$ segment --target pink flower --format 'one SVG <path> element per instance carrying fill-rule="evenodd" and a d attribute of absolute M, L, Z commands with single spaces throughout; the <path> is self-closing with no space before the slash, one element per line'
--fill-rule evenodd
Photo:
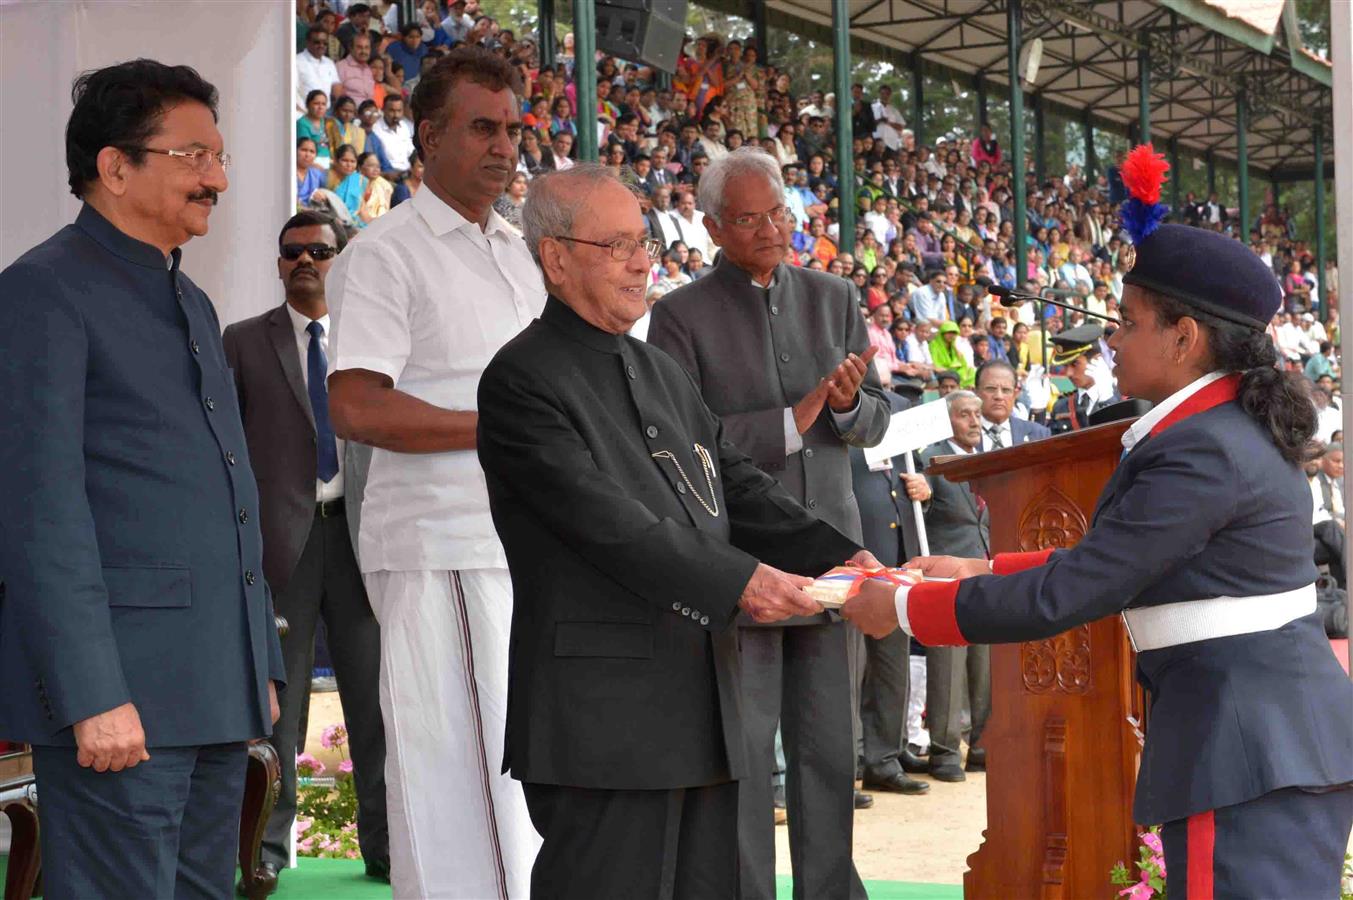
<path fill-rule="evenodd" d="M 1131 900 L 1151 900 L 1155 892 L 1149 885 L 1143 882 L 1132 886 L 1119 892 L 1119 896 L 1124 896 Z"/>
<path fill-rule="evenodd" d="M 339 772 L 346 774 L 351 774 L 353 770 L 353 765 L 352 761 L 348 759 L 344 759 L 340 763 L 338 767 Z"/>
<path fill-rule="evenodd" d="M 298 852 L 303 853 L 309 853 L 313 850 L 314 838 L 312 837 L 308 837 L 298 842 L 297 847 Z"/>
<path fill-rule="evenodd" d="M 355 859 L 359 858 L 359 852 L 355 849 L 349 849 L 346 854 L 346 858 L 351 859 Z"/>
<path fill-rule="evenodd" d="M 1140 835 L 1141 842 L 1150 850 L 1153 856 L 1160 856 L 1163 852 L 1162 842 L 1159 834 L 1152 832 L 1147 832 Z"/>
<path fill-rule="evenodd" d="M 1159 874 L 1163 879 L 1166 875 L 1166 864 L 1163 855 L 1158 856 L 1153 856 L 1151 859 L 1152 864 L 1158 869 Z"/>
<path fill-rule="evenodd" d="M 346 742 L 347 738 L 347 732 L 344 724 L 340 723 L 327 727 L 323 732 L 321 738 L 321 745 L 327 749 L 336 749 L 343 746 Z"/>
<path fill-rule="evenodd" d="M 312 776 L 322 775 L 326 770 L 325 765 L 311 754 L 305 753 L 297 755 L 296 764 L 296 770 L 299 775 L 308 776 Z"/>
<path fill-rule="evenodd" d="M 302 835 L 310 829 L 313 823 L 313 821 L 302 816 L 298 815 L 295 820 L 296 831 L 298 835 Z"/>

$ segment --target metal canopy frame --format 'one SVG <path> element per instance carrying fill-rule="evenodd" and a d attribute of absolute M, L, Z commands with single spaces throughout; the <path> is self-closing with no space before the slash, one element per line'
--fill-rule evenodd
<path fill-rule="evenodd" d="M 1140 119 L 1142 84 L 1147 85 L 1151 135 L 1162 148 L 1170 144 L 1198 156 L 1237 162 L 1243 155 L 1251 170 L 1278 182 L 1310 178 L 1318 156 L 1313 145 L 1318 134 L 1328 141 L 1332 131 L 1332 101 L 1328 70 L 1290 43 L 1295 30 L 1290 4 L 1274 35 L 1264 35 L 1247 25 L 1219 19 L 1221 14 L 1197 0 L 1023 0 L 1019 5 L 1022 46 L 1039 37 L 1044 45 L 1036 83 L 1024 87 L 1034 107 L 1080 122 L 1088 112 L 1093 125 L 1121 133 Z M 895 61 L 904 69 L 923 59 L 925 67 L 975 88 L 1009 88 L 1008 0 L 847 0 L 852 51 Z M 828 44 L 834 4 L 822 0 L 763 0 L 766 20 Z M 742 14 L 750 5 L 744 0 L 701 0 L 703 4 Z M 1246 146 L 1242 148 L 1237 127 L 1241 95 L 1245 97 Z M 1141 77 L 1141 60 L 1147 61 L 1150 77 Z"/>

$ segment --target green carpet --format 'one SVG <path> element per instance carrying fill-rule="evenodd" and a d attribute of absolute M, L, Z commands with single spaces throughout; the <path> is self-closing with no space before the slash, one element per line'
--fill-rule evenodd
<path fill-rule="evenodd" d="M 297 869 L 283 872 L 278 893 L 273 896 L 279 900 L 390 900 L 390 887 L 365 878 L 363 865 L 360 861 L 301 858 Z M 871 900 L 962 900 L 962 886 L 882 881 L 865 881 Z M 791 879 L 781 875 L 777 880 L 779 898 L 786 900 L 791 897 Z M 3 883 L 7 857 L 0 855 L 0 883 Z"/>

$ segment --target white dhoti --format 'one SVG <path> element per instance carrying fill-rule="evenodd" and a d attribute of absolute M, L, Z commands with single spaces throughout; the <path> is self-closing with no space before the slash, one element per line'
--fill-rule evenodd
<path fill-rule="evenodd" d="M 396 900 L 487 900 L 529 897 L 530 871 L 541 842 L 530 821 L 520 784 L 500 772 L 504 744 L 512 599 L 509 572 L 498 568 L 455 571 L 379 571 L 364 575 L 370 602 L 381 627 L 380 695 L 386 734 L 386 776 L 393 895 Z"/>

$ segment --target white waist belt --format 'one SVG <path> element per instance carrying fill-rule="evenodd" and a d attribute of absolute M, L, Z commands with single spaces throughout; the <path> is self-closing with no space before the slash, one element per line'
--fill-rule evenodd
<path fill-rule="evenodd" d="M 1314 612 L 1317 607 L 1314 583 L 1285 593 L 1244 597 L 1216 597 L 1127 610 L 1121 613 L 1134 647 L 1138 652 L 1159 649 L 1217 638 L 1275 630 L 1292 621 Z"/>

